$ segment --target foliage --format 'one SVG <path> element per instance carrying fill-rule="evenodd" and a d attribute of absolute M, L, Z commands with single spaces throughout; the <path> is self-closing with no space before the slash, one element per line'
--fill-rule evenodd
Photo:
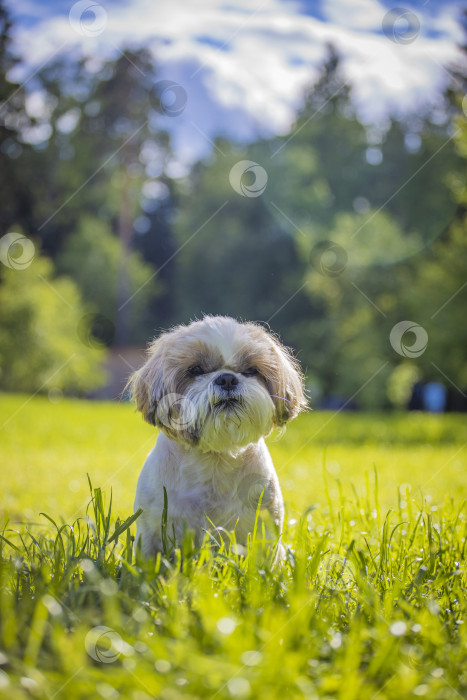
<path fill-rule="evenodd" d="M 159 308 L 156 294 L 143 294 L 141 300 L 127 302 L 135 271 L 127 268 L 126 263 L 134 268 L 134 250 L 142 250 L 148 265 L 162 265 L 161 252 L 171 251 L 167 230 L 167 204 L 172 201 L 172 184 L 164 172 L 171 160 L 167 134 L 159 127 L 158 99 L 156 94 L 157 74 L 153 62 L 146 50 L 124 52 L 116 61 L 106 62 L 96 70 L 85 61 L 77 62 L 68 58 L 49 63 L 38 75 L 38 92 L 46 95 L 50 106 L 46 120 L 51 129 L 50 137 L 36 149 L 30 165 L 36 202 L 34 223 L 42 240 L 43 248 L 55 259 L 59 259 L 64 250 L 76 245 L 69 240 L 90 224 L 91 219 L 116 238 L 122 251 L 115 292 L 117 315 L 114 308 L 109 315 L 115 322 L 115 341 L 117 345 L 141 342 L 147 338 L 147 319 Z M 103 286 L 84 287 L 80 264 L 68 265 L 87 299 L 93 291 L 92 301 L 97 308 L 108 307 L 108 297 Z M 164 267 L 160 278 L 167 284 L 169 271 Z M 150 243 L 141 241 L 142 231 L 147 232 Z M 96 257 L 102 252 L 100 242 L 96 239 Z M 165 299 L 168 291 L 159 285 L 159 291 Z M 47 178 L 39 177 L 39 171 L 46 169 Z M 145 306 L 144 323 L 141 319 L 141 306 Z M 146 276 L 156 275 L 153 267 Z"/>
<path fill-rule="evenodd" d="M 21 143 L 21 132 L 32 125 L 25 109 L 25 95 L 20 86 L 7 79 L 7 73 L 14 67 L 17 62 L 11 51 L 11 22 L 7 8 L 0 2 L 0 145 L 0 191 L 1 195 L 0 218 L 0 233 L 4 233 L 15 223 L 30 223 L 31 210 L 33 209 L 33 196 L 28 190 L 28 174 L 22 166 L 21 158 L 27 158 L 31 156 L 31 152 L 26 144 Z"/>
<path fill-rule="evenodd" d="M 294 126 L 284 138 L 258 142 L 246 148 L 234 147 L 220 139 L 210 160 L 195 167 L 182 191 L 176 230 L 181 249 L 177 264 L 180 317 L 185 318 L 205 312 L 230 313 L 237 316 L 269 321 L 298 352 L 315 394 L 327 396 L 335 394 L 368 407 L 398 405 L 410 391 L 410 384 L 394 394 L 395 381 L 416 376 L 464 386 L 466 366 L 463 352 L 465 324 L 461 324 L 462 294 L 444 309 L 445 302 L 461 288 L 465 278 L 465 224 L 457 219 L 453 183 L 463 183 L 462 162 L 446 129 L 449 110 L 445 113 L 444 127 L 431 113 L 406 122 L 390 121 L 382 127 L 361 125 L 353 112 L 350 87 L 340 72 L 339 59 L 332 50 L 319 79 L 312 87 Z M 414 368 L 404 374 L 399 368 L 408 361 L 394 350 L 389 339 L 392 327 L 407 318 L 425 327 L 430 339 L 423 357 L 409 360 Z M 253 160 L 267 171 L 267 188 L 260 197 L 243 197 L 232 191 L 228 178 L 233 165 L 240 160 Z M 331 246 L 330 260 L 326 261 L 326 245 Z M 435 323 L 430 317 L 443 307 Z M 433 192 L 420 203 L 421 193 Z"/>
<path fill-rule="evenodd" d="M 233 147 L 225 142 L 218 142 L 223 154 L 217 155 L 207 166 L 199 165 L 185 186 L 180 186 L 179 214 L 176 225 L 176 234 L 180 249 L 177 259 L 176 284 L 178 311 L 182 319 L 189 319 L 204 313 L 222 313 L 249 319 L 266 321 L 277 312 L 284 300 L 297 291 L 295 286 L 305 268 L 297 253 L 293 238 L 274 221 L 263 197 L 251 198 L 241 196 L 234 192 L 229 181 L 229 171 L 239 160 L 250 159 L 263 164 L 265 155 L 264 146 L 243 149 Z M 294 314 L 304 317 L 310 310 L 310 304 L 302 297 Z"/>
<path fill-rule="evenodd" d="M 134 526 L 127 516 L 116 518 L 116 513 L 129 514 L 129 485 L 134 475 L 122 467 L 121 442 L 135 446 L 134 438 L 155 433 L 125 406 L 67 401 L 55 405 L 36 397 L 4 429 L 8 444 L 19 446 L 42 439 L 42 447 L 34 443 L 36 480 L 49 481 L 50 491 L 63 484 L 54 512 L 40 516 L 47 498 L 34 494 L 33 514 L 23 515 L 30 493 L 22 486 L 0 541 L 0 627 L 3 698 L 49 697 L 79 699 L 91 696 L 174 699 L 183 697 L 334 698 L 341 700 L 402 699 L 422 696 L 431 700 L 450 700 L 466 693 L 465 648 L 466 573 L 465 568 L 466 514 L 462 505 L 464 461 L 458 452 L 466 440 L 465 423 L 457 416 L 402 415 L 388 416 L 311 414 L 297 419 L 280 442 L 270 442 L 283 488 L 295 472 L 294 492 L 284 489 L 288 514 L 284 542 L 288 548 L 285 561 L 276 566 L 260 532 L 244 552 L 207 539 L 197 551 L 188 533 L 178 549 L 147 563 L 132 552 Z M 70 476 L 94 470 L 95 454 L 100 455 L 103 431 L 107 430 L 108 471 L 100 478 L 125 481 L 119 495 L 93 488 L 91 502 L 64 522 L 60 518 Z M 18 396 L 3 396 L 0 406 L 2 420 L 21 403 Z M 53 462 L 47 436 L 57 432 L 57 415 L 62 419 Z M 76 445 L 80 435 L 82 451 L 70 450 L 67 470 L 60 469 L 67 446 Z M 302 497 L 300 511 L 291 511 L 290 498 Z M 12 492 L 15 470 L 7 470 L 7 490 Z M 341 472 L 337 476 L 336 457 L 342 445 Z M 457 489 L 452 470 L 457 461 L 459 470 Z M 41 450 L 48 458 L 38 472 Z M 300 476 L 293 470 L 301 463 L 306 471 Z M 18 464 L 30 458 L 17 451 Z M 416 487 L 418 479 L 426 483 L 421 493 Z M 38 427 L 30 418 L 38 414 Z"/>
<path fill-rule="evenodd" d="M 120 240 L 113 235 L 107 222 L 89 217 L 82 217 L 78 231 L 70 236 L 58 261 L 58 269 L 73 278 L 81 289 L 86 302 L 94 305 L 97 311 L 116 325 L 119 302 L 125 304 L 131 302 L 130 334 L 133 339 L 143 343 L 147 340 L 149 314 L 148 309 L 157 288 L 154 279 L 154 272 L 150 265 L 144 262 L 138 252 L 127 253 Z M 127 283 L 124 298 L 119 299 L 119 281 L 123 265 L 127 271 Z"/>
<path fill-rule="evenodd" d="M 172 152 L 167 123 L 158 89 L 159 73 L 151 53 L 146 48 L 124 50 L 114 59 L 100 63 L 65 54 L 48 63 L 21 90 L 5 77 L 16 61 L 10 50 L 11 22 L 0 0 L 0 97 L 3 101 L 0 128 L 0 239 L 13 225 L 36 240 L 58 268 L 71 276 L 88 302 L 114 324 L 113 345 L 140 344 L 165 327 L 213 312 L 269 323 L 298 354 L 316 398 L 356 402 L 362 406 L 384 408 L 401 405 L 411 388 L 403 385 L 404 378 L 442 381 L 463 402 L 467 378 L 463 308 L 466 264 L 465 161 L 467 154 L 465 119 L 461 119 L 465 80 L 464 65 L 447 69 L 453 80 L 439 104 L 402 117 L 391 115 L 377 123 L 365 123 L 356 115 L 351 85 L 332 46 L 316 78 L 307 91 L 288 134 L 243 144 L 216 137 L 211 155 L 183 173 Z M 389 343 L 391 328 L 405 319 L 422 326 L 430 338 L 425 352 L 417 358 L 402 357 Z M 259 197 L 241 196 L 230 184 L 231 169 L 241 160 L 252 160 L 265 170 L 268 185 Z M 345 262 L 330 274 L 323 244 L 342 250 Z M 185 125 L 194 119 L 195 100 L 187 94 Z M 144 277 L 155 282 L 141 286 Z"/>
<path fill-rule="evenodd" d="M 91 333 L 87 327 L 87 309 L 83 303 L 80 292 L 73 280 L 66 277 L 54 277 L 52 261 L 44 257 L 37 257 L 28 268 L 20 270 L 2 268 L 0 290 L 0 385 L 3 390 L 30 391 L 64 390 L 81 393 L 100 385 L 105 379 L 101 366 L 103 355 L 101 350 L 82 341 Z"/>
<path fill-rule="evenodd" d="M 283 211 L 288 212 L 295 225 L 294 234 L 301 255 L 307 262 L 306 287 L 316 311 L 308 326 L 300 324 L 291 330 L 293 344 L 302 348 L 309 374 L 324 395 L 335 393 L 348 399 L 356 395 L 359 405 L 385 407 L 394 402 L 394 375 L 401 377 L 400 366 L 408 363 L 389 343 L 390 330 L 399 322 L 409 318 L 426 329 L 430 339 L 424 356 L 409 361 L 414 365 L 411 375 L 446 383 L 446 374 L 454 384 L 464 385 L 466 366 L 462 351 L 465 324 L 459 323 L 462 312 L 461 297 L 445 308 L 434 323 L 431 317 L 460 289 L 465 279 L 465 226 L 460 225 L 455 235 L 449 225 L 456 215 L 456 202 L 448 183 L 463 181 L 462 166 L 452 140 L 433 113 L 401 122 L 393 120 L 384 126 L 359 124 L 352 111 L 348 84 L 340 73 L 338 57 L 332 52 L 319 81 L 315 84 L 292 132 L 278 148 L 284 186 L 273 192 Z M 323 244 L 331 245 L 330 256 L 337 249 L 337 261 L 326 262 Z M 449 110 L 443 114 L 447 124 Z"/>

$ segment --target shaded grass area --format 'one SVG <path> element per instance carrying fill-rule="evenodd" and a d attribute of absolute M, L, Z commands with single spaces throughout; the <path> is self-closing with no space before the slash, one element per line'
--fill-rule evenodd
<path fill-rule="evenodd" d="M 466 513 L 462 502 L 465 491 L 465 420 L 460 416 L 389 416 L 309 414 L 296 421 L 280 441 L 269 443 L 284 487 L 288 515 L 285 537 L 287 560 L 273 567 L 273 553 L 259 531 L 246 550 L 215 544 L 209 536 L 197 551 L 188 532 L 179 548 L 147 563 L 134 556 L 132 545 L 134 530 L 131 505 L 139 467 L 155 436 L 126 405 L 65 401 L 57 405 L 35 398 L 2 429 L 2 501 L 9 496 L 10 521 L 0 542 L 0 696 L 8 698 L 210 698 L 310 698 L 376 700 L 420 697 L 449 699 L 467 695 L 467 644 L 465 584 Z M 2 397 L 0 426 L 21 404 L 20 397 Z M 91 506 L 86 472 L 105 489 L 93 489 Z M 83 479 L 84 487 L 76 492 L 68 487 L 71 481 Z"/>

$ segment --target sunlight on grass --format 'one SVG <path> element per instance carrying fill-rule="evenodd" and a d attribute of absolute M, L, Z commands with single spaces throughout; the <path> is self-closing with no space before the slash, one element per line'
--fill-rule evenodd
<path fill-rule="evenodd" d="M 81 515 L 88 500 L 87 472 L 93 481 L 105 490 L 112 488 L 116 512 L 131 510 L 139 471 L 156 438 L 156 430 L 144 422 L 129 404 L 105 403 L 65 400 L 53 405 L 45 398 L 36 398 L 21 409 L 27 397 L 3 395 L 0 401 L 0 427 L 19 409 L 18 413 L 1 431 L 1 455 L 3 470 L 7 477 L 1 507 L 14 520 L 36 520 L 39 510 L 47 510 L 67 519 Z M 293 422 L 282 437 L 271 434 L 268 443 L 280 479 L 286 505 L 292 513 L 315 503 L 324 504 L 323 459 L 326 452 L 326 468 L 333 497 L 337 494 L 337 480 L 341 481 L 346 493 L 352 495 L 352 483 L 360 493 L 365 488 L 366 476 L 378 468 L 382 506 L 394 505 L 399 485 L 408 485 L 412 495 L 422 493 L 436 504 L 447 495 L 467 496 L 464 446 L 467 442 L 467 423 L 461 414 L 443 417 L 415 414 L 338 414 L 311 411 Z"/>
<path fill-rule="evenodd" d="M 133 554 L 132 500 L 139 469 L 156 436 L 127 405 L 66 401 L 56 405 L 38 397 L 17 413 L 2 430 L 2 509 L 10 519 L 0 542 L 0 696 L 10 698 L 164 698 L 292 698 L 362 700 L 414 698 L 455 699 L 467 693 L 465 601 L 466 514 L 464 510 L 466 425 L 463 416 L 388 415 L 309 413 L 294 422 L 280 441 L 269 440 L 286 501 L 286 561 L 273 567 L 273 554 L 259 531 L 244 553 L 224 545 L 216 548 L 208 536 L 197 551 L 188 531 L 180 547 L 148 563 Z M 1 396 L 0 426 L 22 405 L 22 397 Z M 87 472 L 96 488 L 90 493 Z"/>

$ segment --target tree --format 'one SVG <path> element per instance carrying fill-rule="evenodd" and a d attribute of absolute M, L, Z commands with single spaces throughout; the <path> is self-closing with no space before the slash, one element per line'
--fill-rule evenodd
<path fill-rule="evenodd" d="M 174 289 L 179 316 L 183 321 L 207 313 L 229 314 L 240 318 L 267 322 L 270 317 L 274 329 L 279 332 L 286 342 L 292 342 L 289 333 L 295 323 L 310 313 L 310 302 L 297 289 L 306 265 L 298 255 L 293 237 L 271 215 L 271 205 L 267 187 L 262 196 L 255 197 L 243 196 L 233 189 L 229 177 L 233 167 L 242 160 L 249 160 L 268 167 L 267 176 L 271 174 L 269 163 L 269 144 L 260 143 L 248 148 L 236 148 L 221 140 L 216 145 L 220 149 L 208 164 L 199 163 L 193 170 L 188 182 L 179 195 L 179 215 L 174 225 L 180 250 L 177 256 L 177 275 Z M 280 306 L 293 295 L 286 313 L 280 317 Z"/>
<path fill-rule="evenodd" d="M 467 344 L 467 325 L 465 321 L 465 304 L 467 296 L 467 190 L 464 177 L 453 171 L 450 178 L 450 188 L 457 205 L 456 213 L 451 224 L 447 226 L 440 237 L 424 254 L 414 270 L 414 275 L 410 282 L 412 293 L 406 300 L 408 313 L 426 328 L 429 338 L 427 350 L 418 360 L 423 377 L 427 379 L 441 381 L 453 392 L 455 406 L 461 404 L 467 388 L 467 359 L 465 351 Z M 457 134 L 455 141 L 456 149 L 465 162 L 467 158 L 467 130 L 465 119 L 460 117 L 456 120 Z"/>
<path fill-rule="evenodd" d="M 144 343 L 152 330 L 149 312 L 150 303 L 157 290 L 157 286 L 151 266 L 144 262 L 138 252 L 128 252 L 120 239 L 114 236 L 107 222 L 89 217 L 83 217 L 76 233 L 69 237 L 62 252 L 59 256 L 57 263 L 59 270 L 73 278 L 80 287 L 84 299 L 98 313 L 105 317 L 115 329 L 118 315 L 118 305 L 130 301 L 132 310 L 129 331 L 130 336 L 134 342 Z M 120 299 L 118 282 L 121 272 L 121 257 L 125 257 L 128 280 L 127 299 Z M 111 333 L 109 340 L 114 340 Z"/>
<path fill-rule="evenodd" d="M 34 196 L 28 187 L 28 172 L 24 167 L 24 161 L 30 153 L 30 148 L 25 144 L 21 142 L 21 130 L 30 125 L 30 120 L 25 110 L 24 92 L 19 85 L 9 81 L 6 74 L 18 63 L 10 49 L 11 38 L 10 34 L 11 24 L 7 10 L 4 3 L 0 1 L 0 235 L 5 234 L 14 224 L 21 225 L 26 225 L 30 220 L 34 202 Z"/>
<path fill-rule="evenodd" d="M 336 393 L 348 398 L 356 392 L 361 405 L 387 405 L 386 383 L 404 359 L 394 351 L 389 341 L 390 329 L 404 318 L 425 318 L 427 298 L 433 297 L 421 280 L 429 274 L 428 257 L 424 251 L 440 237 L 454 215 L 456 204 L 446 181 L 464 168 L 449 136 L 449 122 L 439 125 L 432 121 L 429 113 L 403 121 L 389 120 L 385 129 L 364 126 L 356 119 L 347 82 L 341 74 L 337 55 L 331 50 L 320 77 L 312 88 L 291 132 L 274 146 L 274 158 L 281 166 L 269 177 L 268 188 L 278 209 L 290 218 L 289 227 L 303 259 L 307 261 L 306 286 L 313 308 L 308 324 L 295 325 L 296 344 L 303 347 L 311 379 L 320 383 L 325 394 Z M 448 269 L 440 271 L 445 286 L 450 286 Z M 459 336 L 452 325 L 448 335 L 452 341 Z M 427 352 L 420 364 L 427 371 L 428 356 Z M 367 388 L 361 388 L 374 375 Z"/>
<path fill-rule="evenodd" d="M 77 63 L 59 61 L 46 67 L 41 74 L 42 89 L 56 99 L 56 106 L 50 116 L 53 132 L 47 148 L 40 157 L 49 164 L 48 180 L 43 184 L 42 221 L 39 227 L 45 249 L 55 257 L 79 227 L 82 214 L 103 221 L 120 240 L 120 260 L 113 316 L 116 326 L 116 343 L 120 344 L 138 341 L 131 334 L 132 302 L 127 303 L 131 286 L 127 264 L 134 248 L 144 251 L 147 260 L 160 266 L 160 248 L 165 248 L 170 235 L 167 201 L 171 202 L 172 186 L 164 171 L 171 157 L 167 134 L 160 129 L 160 96 L 157 91 L 157 75 L 152 57 L 145 49 L 137 51 L 124 51 L 116 61 L 107 62 L 96 72 L 91 72 L 85 62 Z M 170 196 L 155 216 L 150 198 L 145 193 L 157 186 L 167 188 Z M 145 296 L 153 312 L 156 306 L 155 294 Z M 166 280 L 171 268 L 166 265 L 163 276 Z M 163 246 L 157 245 L 162 237 Z M 101 300 L 94 299 L 98 307 Z"/>
<path fill-rule="evenodd" d="M 54 277 L 52 261 L 44 257 L 37 257 L 26 269 L 14 269 L 1 266 L 0 303 L 0 385 L 3 390 L 10 391 L 36 392 L 57 389 L 80 394 L 100 386 L 106 380 L 102 368 L 103 350 L 96 345 L 90 334 L 88 323 L 90 309 L 84 305 L 78 288 L 69 277 Z"/>

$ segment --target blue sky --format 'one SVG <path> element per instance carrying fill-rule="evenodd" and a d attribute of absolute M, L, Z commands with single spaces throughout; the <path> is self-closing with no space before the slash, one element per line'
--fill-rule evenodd
<path fill-rule="evenodd" d="M 19 0 L 15 2 L 10 2 L 10 10 L 13 16 L 25 26 L 34 26 L 39 21 L 59 15 L 68 16 L 72 3 L 68 0 L 51 0 L 46 3 L 35 0 Z M 460 7 L 462 3 L 449 0 L 412 0 L 395 3 L 390 0 L 383 0 L 380 4 L 388 10 L 400 5 L 413 11 L 436 16 L 442 9 Z M 326 0 L 283 0 L 282 5 L 292 8 L 300 14 L 308 15 L 323 21 L 327 20 L 325 8 Z M 125 6 L 131 4 L 123 0 L 112 0 L 112 2 L 102 3 L 107 7 Z M 235 7 L 236 1 L 220 3 L 224 8 Z"/>
<path fill-rule="evenodd" d="M 312 82 L 325 55 L 327 43 L 333 43 L 341 54 L 343 71 L 352 84 L 355 103 L 362 121 L 383 128 L 387 113 L 401 114 L 439 103 L 439 96 L 449 77 L 448 66 L 459 59 L 458 45 L 463 37 L 457 18 L 462 5 L 446 0 L 430 0 L 396 3 L 399 12 L 388 14 L 395 6 L 386 0 L 205 0 L 118 0 L 107 1 L 84 0 L 74 3 L 60 0 L 44 3 L 33 0 L 16 0 L 10 4 L 14 25 L 15 50 L 24 59 L 12 77 L 23 82 L 39 67 L 61 52 L 72 51 L 87 57 L 90 67 L 97 69 L 105 58 L 114 57 L 125 47 L 148 46 L 155 57 L 162 77 L 179 82 L 188 94 L 187 108 L 181 116 L 167 125 L 174 130 L 175 144 L 184 160 L 191 160 L 210 148 L 210 140 L 219 132 L 241 140 L 288 131 L 308 85 Z M 35 109 L 40 113 L 40 98 L 35 96 Z"/>

